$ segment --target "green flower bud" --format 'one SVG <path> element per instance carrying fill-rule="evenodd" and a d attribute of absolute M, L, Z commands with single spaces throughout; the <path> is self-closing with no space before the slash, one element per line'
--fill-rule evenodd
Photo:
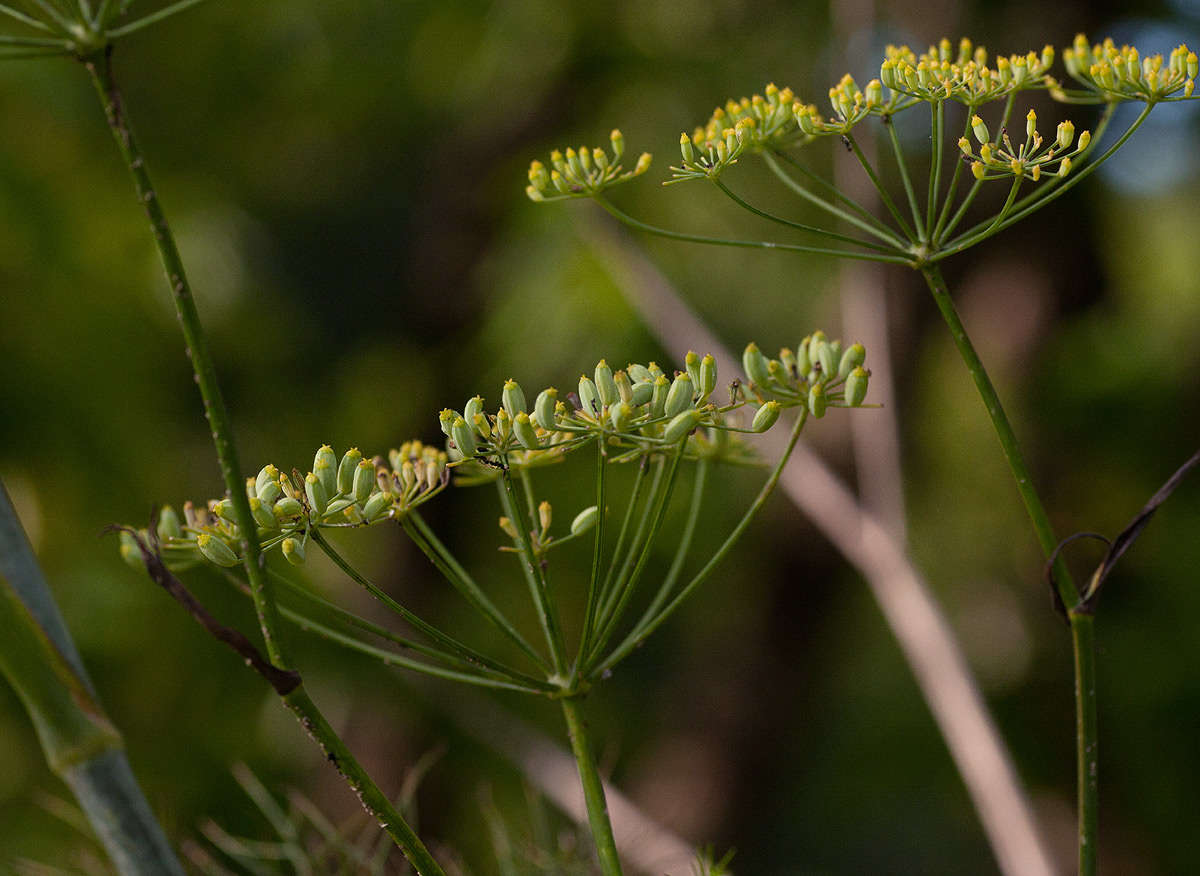
<path fill-rule="evenodd" d="M 439 425 L 444 435 L 450 437 L 450 427 L 454 419 L 458 414 L 450 408 L 443 408 L 439 414 Z"/>
<path fill-rule="evenodd" d="M 599 519 L 599 511 L 597 506 L 593 505 L 580 512 L 573 520 L 570 529 L 571 534 L 577 536 L 593 528 L 597 523 Z"/>
<path fill-rule="evenodd" d="M 508 516 L 501 516 L 498 520 L 498 525 L 506 535 L 515 541 L 519 538 L 519 533 L 512 521 Z"/>
<path fill-rule="evenodd" d="M 273 530 L 278 528 L 278 522 L 270 508 L 265 505 L 259 498 L 255 497 L 248 500 L 250 505 L 250 509 L 253 517 L 258 526 L 264 529 Z"/>
<path fill-rule="evenodd" d="M 852 407 L 860 406 L 867 395 L 869 374 L 867 370 L 860 366 L 854 369 L 847 378 L 844 390 L 846 404 Z"/>
<path fill-rule="evenodd" d="M 355 467 L 351 484 L 351 488 L 348 492 L 352 494 L 355 502 L 361 505 L 369 498 L 375 487 L 375 465 L 371 460 L 361 459 Z"/>
<path fill-rule="evenodd" d="M 796 357 L 792 350 L 788 348 L 784 348 L 780 350 L 779 361 L 786 375 L 790 379 L 795 377 L 798 373 L 796 366 Z"/>
<path fill-rule="evenodd" d="M 766 388 L 769 381 L 769 373 L 767 359 L 754 342 L 750 342 L 744 350 L 742 358 L 743 370 L 752 383 L 761 388 Z"/>
<path fill-rule="evenodd" d="M 612 405 L 619 399 L 619 395 L 612 370 L 603 358 L 596 366 L 594 371 L 595 383 L 599 398 L 603 405 Z"/>
<path fill-rule="evenodd" d="M 660 366 L 655 362 L 650 362 L 647 367 L 647 369 L 652 379 L 655 380 L 664 373 Z"/>
<path fill-rule="evenodd" d="M 119 534 L 119 552 L 123 561 L 135 569 L 144 570 L 145 566 L 143 556 L 136 540 L 131 533 L 121 530 Z"/>
<path fill-rule="evenodd" d="M 715 390 L 717 381 L 717 367 L 714 357 L 710 354 L 706 354 L 701 361 L 699 372 L 699 385 L 701 399 L 705 399 Z"/>
<path fill-rule="evenodd" d="M 578 387 L 578 394 L 584 414 L 594 417 L 599 415 L 601 411 L 600 399 L 595 383 L 585 375 L 581 375 Z"/>
<path fill-rule="evenodd" d="M 819 419 L 824 416 L 827 406 L 827 400 L 824 389 L 824 383 L 817 382 L 810 388 L 808 404 L 809 409 L 813 416 Z"/>
<path fill-rule="evenodd" d="M 625 369 L 631 379 L 635 384 L 643 382 L 653 382 L 654 376 L 646 366 L 640 364 L 630 363 Z"/>
<path fill-rule="evenodd" d="M 477 395 L 468 400 L 464 406 L 462 417 L 466 423 L 470 424 L 474 422 L 474 417 L 483 412 L 484 399 L 481 396 Z M 453 416 L 450 420 L 450 426 L 453 422 Z"/>
<path fill-rule="evenodd" d="M 337 460 L 333 449 L 328 445 L 324 445 L 316 452 L 312 473 L 317 476 L 326 492 L 327 499 L 330 499 L 338 493 L 337 476 Z"/>
<path fill-rule="evenodd" d="M 687 437 L 700 422 L 702 414 L 699 410 L 691 409 L 678 414 L 668 423 L 663 436 L 668 443 L 675 443 Z"/>
<path fill-rule="evenodd" d="M 1081 133 L 1078 140 L 1077 149 L 1082 151 L 1087 148 L 1090 143 L 1091 135 L 1090 131 L 1086 130 Z"/>
<path fill-rule="evenodd" d="M 238 565 L 239 560 L 233 549 L 222 539 L 207 533 L 201 533 L 197 536 L 196 543 L 201 554 L 212 563 L 224 567 L 232 567 Z"/>
<path fill-rule="evenodd" d="M 752 426 L 752 430 L 759 433 L 764 432 L 771 428 L 778 420 L 782 409 L 778 401 L 768 401 L 759 408 L 753 419 Z"/>
<path fill-rule="evenodd" d="M 1195 52 L 1189 52 L 1186 58 L 1186 74 L 1188 79 L 1195 79 L 1200 73 L 1200 60 Z"/>
<path fill-rule="evenodd" d="M 974 177 L 979 180 L 983 180 L 985 178 L 986 170 L 984 164 L 978 161 L 976 161 L 971 163 L 971 171 Z"/>
<path fill-rule="evenodd" d="M 508 443 L 509 439 L 512 435 L 513 427 L 513 420 L 506 409 L 502 408 L 497 412 L 495 420 L 498 442 L 502 445 Z"/>
<path fill-rule="evenodd" d="M 526 410 L 526 400 L 523 391 L 517 382 L 510 378 L 505 382 L 502 392 L 502 404 L 504 409 L 513 417 Z"/>
<path fill-rule="evenodd" d="M 980 116 L 974 115 L 971 121 L 972 131 L 977 140 L 981 145 L 990 142 L 990 133 L 986 125 Z"/>
<path fill-rule="evenodd" d="M 650 402 L 653 394 L 653 384 L 647 381 L 637 383 L 633 385 L 629 404 L 634 408 L 638 408 Z"/>
<path fill-rule="evenodd" d="M 844 379 L 856 368 L 860 366 L 864 363 L 866 354 L 865 349 L 861 343 L 855 343 L 845 351 L 841 357 L 837 373 L 839 378 Z"/>
<path fill-rule="evenodd" d="M 1027 139 L 1032 140 L 1035 136 L 1037 132 L 1036 126 L 1037 118 L 1035 110 L 1030 109 L 1026 119 L 1027 124 L 1026 125 Z"/>
<path fill-rule="evenodd" d="M 461 417 L 456 417 L 451 426 L 451 438 L 455 446 L 465 458 L 475 457 L 477 447 L 473 431 Z M 483 416 L 477 415 L 477 419 Z"/>
<path fill-rule="evenodd" d="M 819 364 L 823 379 L 828 380 L 833 378 L 837 375 L 839 362 L 839 358 L 831 344 L 823 341 L 817 344 L 816 355 L 816 360 Z"/>
<path fill-rule="evenodd" d="M 158 535 L 161 540 L 176 539 L 184 538 L 179 516 L 170 505 L 164 505 L 160 511 L 156 529 Z"/>
<path fill-rule="evenodd" d="M 301 515 L 303 511 L 303 507 L 297 498 L 290 497 L 284 497 L 274 504 L 272 512 L 279 521 L 291 520 Z"/>
<path fill-rule="evenodd" d="M 236 523 L 234 510 L 232 501 L 227 498 L 219 501 L 214 504 L 211 509 L 216 516 L 231 523 Z"/>
<path fill-rule="evenodd" d="M 693 164 L 695 160 L 695 155 L 691 138 L 685 133 L 681 133 L 679 141 L 682 159 L 685 166 Z"/>
<path fill-rule="evenodd" d="M 522 411 L 517 414 L 513 421 L 513 431 L 518 441 L 525 449 L 534 450 L 539 447 L 539 443 L 535 428 L 528 414 Z"/>
<path fill-rule="evenodd" d="M 353 507 L 355 503 L 352 498 L 340 498 L 330 502 L 323 516 L 327 518 L 337 515 Z"/>
<path fill-rule="evenodd" d="M 553 430 L 556 422 L 555 412 L 557 400 L 557 390 L 552 387 L 540 392 L 535 400 L 534 411 L 534 416 L 538 425 L 547 430 Z"/>
<path fill-rule="evenodd" d="M 344 455 L 338 467 L 337 474 L 337 482 L 338 492 L 343 495 L 349 495 L 353 489 L 354 475 L 357 467 L 362 458 L 361 452 L 356 448 L 351 448 Z"/>
<path fill-rule="evenodd" d="M 321 479 L 317 474 L 310 472 L 305 476 L 305 491 L 310 507 L 318 517 L 324 514 L 329 505 L 330 495 Z"/>
<path fill-rule="evenodd" d="M 362 511 L 364 518 L 367 522 L 373 522 L 381 518 L 387 514 L 392 504 L 392 497 L 389 493 L 381 492 L 376 492 L 367 501 L 363 507 Z"/>
<path fill-rule="evenodd" d="M 691 377 L 686 373 L 679 373 L 672 384 L 666 399 L 664 412 L 667 417 L 674 417 L 692 406 L 694 387 Z"/>
<path fill-rule="evenodd" d="M 630 403 L 633 396 L 633 390 L 632 383 L 627 373 L 623 370 L 619 370 L 612 375 L 614 380 L 620 400 L 626 403 Z"/>
<path fill-rule="evenodd" d="M 477 413 L 473 415 L 471 424 L 475 434 L 477 434 L 485 440 L 491 440 L 492 434 L 492 429 L 486 414 L 482 413 Z"/>
<path fill-rule="evenodd" d="M 552 505 L 547 501 L 542 501 L 538 506 L 538 512 L 540 528 L 543 533 L 549 530 L 552 522 Z"/>
<path fill-rule="evenodd" d="M 293 565 L 300 566 L 304 564 L 305 560 L 305 550 L 302 541 L 292 537 L 288 537 L 283 540 L 281 544 L 281 551 L 285 559 Z"/>
<path fill-rule="evenodd" d="M 621 401 L 610 406 L 609 411 L 611 424 L 614 430 L 620 432 L 626 431 L 629 425 L 633 413 L 630 405 L 625 402 Z"/>
<path fill-rule="evenodd" d="M 671 386 L 670 382 L 664 374 L 659 374 L 655 379 L 652 389 L 652 394 L 650 404 L 650 415 L 652 419 L 657 419 L 663 417 L 665 413 L 665 407 Z"/>
<path fill-rule="evenodd" d="M 798 377 L 803 378 L 808 372 L 812 370 L 812 365 L 810 357 L 809 348 L 811 341 L 811 336 L 806 336 L 798 346 L 796 352 L 795 372 Z"/>
<path fill-rule="evenodd" d="M 702 386 L 700 375 L 700 357 L 695 351 L 689 351 L 685 357 L 685 369 L 692 383 L 694 389 L 698 389 Z"/>
<path fill-rule="evenodd" d="M 256 486 L 256 493 L 261 499 L 264 488 L 273 483 L 277 484 L 280 478 L 280 474 L 278 470 L 274 465 L 268 464 L 262 468 L 258 474 L 255 482 Z"/>
<path fill-rule="evenodd" d="M 625 144 L 624 139 L 621 133 L 618 129 L 613 129 L 610 135 L 610 142 L 611 142 L 615 158 L 619 160 L 624 151 Z"/>
<path fill-rule="evenodd" d="M 1057 144 L 1059 149 L 1062 150 L 1069 148 L 1074 138 L 1074 125 L 1069 119 L 1060 123 L 1057 128 Z"/>

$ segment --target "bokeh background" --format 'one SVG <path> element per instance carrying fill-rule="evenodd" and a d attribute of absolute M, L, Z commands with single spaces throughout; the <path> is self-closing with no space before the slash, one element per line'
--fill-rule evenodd
<path fill-rule="evenodd" d="M 723 101 L 777 81 L 816 101 L 845 69 L 870 79 L 882 45 L 966 34 L 1003 53 L 1068 43 L 1076 31 L 1136 42 L 1144 53 L 1200 42 L 1200 7 L 1190 0 L 1161 5 L 919 2 L 833 10 L 821 2 L 565 4 L 547 0 L 237 3 L 214 0 L 120 44 L 116 69 L 163 202 L 174 221 L 219 364 L 247 472 L 268 461 L 306 469 L 319 443 L 381 451 L 410 436 L 437 439 L 436 412 L 515 376 L 530 388 L 565 383 L 597 360 L 679 362 L 683 350 L 661 350 L 623 297 L 611 261 L 579 231 L 590 205 L 534 206 L 522 194 L 528 160 L 569 143 L 602 143 L 618 124 L 631 150 L 657 153 L 651 173 L 613 195 L 630 212 L 659 224 L 711 233 L 776 234 L 702 186 L 659 187 L 679 137 Z M 246 835 L 266 832 L 229 770 L 243 760 L 274 789 L 297 788 L 336 818 L 353 813 L 356 803 L 263 684 L 119 557 L 105 523 L 144 520 L 152 503 L 215 496 L 220 482 L 178 330 L 144 223 L 84 72 L 71 61 L 6 62 L 0 74 L 0 470 L 151 802 L 174 838 L 194 837 L 207 817 Z M 997 872 L 963 786 L 888 629 L 860 579 L 783 498 L 776 498 L 718 577 L 587 702 L 606 767 L 647 813 L 694 843 L 736 849 L 740 874 Z M 1163 106 L 1110 168 L 1022 225 L 947 265 L 948 278 L 1006 400 L 1061 534 L 1088 528 L 1113 535 L 1200 442 L 1200 306 L 1195 111 Z M 950 615 L 1054 847 L 1070 860 L 1074 785 L 1070 645 L 1040 579 L 1040 558 L 982 410 L 929 300 L 913 276 L 885 271 L 912 553 Z M 1099 617 L 1104 857 L 1109 873 L 1194 873 L 1200 766 L 1200 480 L 1192 479 L 1164 508 L 1107 585 Z M 443 750 L 420 789 L 422 827 L 479 874 L 492 874 L 479 791 L 490 787 L 519 837 L 532 832 L 518 772 L 463 731 L 442 705 L 460 696 L 450 685 L 426 686 L 297 634 L 293 643 L 315 696 L 388 789 L 427 751 Z M 816 326 L 839 331 L 838 267 L 828 261 L 632 238 L 728 345 L 788 346 Z M 64 865 L 88 842 L 45 810 L 44 799 L 68 794 L 47 769 L 20 701 L 0 685 L 0 871 L 20 857 Z M 398 533 L 377 529 L 345 536 L 345 550 L 412 605 L 487 643 L 489 635 Z M 502 592 L 513 576 L 499 554 L 492 492 L 453 491 L 428 511 L 442 536 Z M 718 539 L 758 487 L 758 475 L 723 472 L 701 536 Z M 217 578 L 198 573 L 188 581 L 223 617 L 253 629 L 251 610 Z M 813 218 L 749 164 L 736 178 L 750 193 L 802 220 Z M 853 479 L 844 415 L 820 422 L 820 452 Z M 560 715 L 546 702 L 505 698 L 506 709 L 557 737 Z M 564 518 L 589 500 L 569 472 L 546 487 Z M 834 144 L 818 144 L 807 157 L 828 169 Z M 328 568 L 312 563 L 314 581 L 341 590 Z"/>

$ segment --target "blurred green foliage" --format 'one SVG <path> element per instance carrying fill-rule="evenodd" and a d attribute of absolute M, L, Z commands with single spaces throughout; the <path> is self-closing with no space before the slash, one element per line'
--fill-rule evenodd
<path fill-rule="evenodd" d="M 535 208 L 522 195 L 527 160 L 567 143 L 600 142 L 619 124 L 632 152 L 655 151 L 658 166 L 614 197 L 649 222 L 708 233 L 750 234 L 758 225 L 700 186 L 658 190 L 678 138 L 720 102 L 775 80 L 817 100 L 845 67 L 868 79 L 875 63 L 868 34 L 833 44 L 825 6 L 728 0 L 686 7 L 664 0 L 612 6 L 534 0 L 240 4 L 214 0 L 118 46 L 117 76 L 190 269 L 247 465 L 304 466 L 319 443 L 383 450 L 410 436 L 437 438 L 436 412 L 516 376 L 528 387 L 566 383 L 597 359 L 666 361 L 572 221 L 588 204 Z M 335 815 L 356 804 L 262 683 L 144 579 L 120 563 L 105 523 L 146 519 L 151 503 L 214 496 L 220 480 L 151 243 L 85 76 L 68 61 L 6 63 L 0 72 L 0 466 L 109 712 L 125 734 L 134 768 L 172 836 L 192 836 L 207 816 L 240 833 L 258 828 L 228 769 L 243 759 L 272 787 L 292 785 Z M 696 842 L 739 848 L 734 868 L 742 873 L 989 872 L 995 868 L 965 793 L 894 643 L 859 580 L 782 499 L 776 499 L 719 577 L 587 703 L 606 763 L 650 813 Z M 1198 183 L 1185 174 L 1166 193 L 1115 193 L 1098 179 L 947 269 L 1033 462 L 1060 531 L 1116 531 L 1197 444 L 1200 420 L 1200 252 L 1192 241 Z M 1040 580 L 1039 556 L 976 397 L 916 277 L 888 273 L 913 550 L 960 633 L 1052 840 L 1070 849 L 1073 784 L 1070 648 Z M 1191 778 L 1198 775 L 1200 484 L 1185 483 L 1108 583 L 1099 618 L 1104 859 L 1112 873 L 1184 873 L 1194 860 L 1189 829 L 1200 825 Z M 493 782 L 500 803 L 519 799 L 518 778 L 439 715 L 437 695 L 416 697 L 403 678 L 295 634 L 300 664 L 317 697 L 385 788 L 397 788 L 408 766 L 443 737 L 450 748 L 422 785 L 422 826 L 485 874 L 489 852 L 476 788 Z M 837 331 L 836 268 L 827 261 L 639 241 L 729 344 L 789 345 L 814 326 Z M 931 2 L 879 9 L 881 40 L 923 43 L 959 30 L 998 50 L 1017 51 L 1109 26 L 1097 7 L 1021 3 L 955 9 Z M 33 802 L 44 792 L 61 795 L 13 693 L 0 687 L 0 859 L 71 860 L 77 838 Z M 346 552 L 415 607 L 490 639 L 403 538 L 373 531 L 344 537 Z M 430 509 L 430 520 L 468 563 L 498 582 L 492 495 L 457 490 Z M 724 471 L 701 537 L 723 534 L 757 487 L 757 477 Z M 251 609 L 214 576 L 188 579 L 218 614 L 253 629 Z M 564 507 L 582 507 L 587 486 L 565 478 L 548 489 Z M 554 709 L 517 699 L 511 707 L 558 735 Z M 772 198 L 767 179 L 748 165 L 736 178 L 747 193 Z M 845 435 L 821 442 L 836 464 L 848 467 Z M 1178 43 L 1195 20 L 1162 20 Z M 345 592 L 333 574 L 314 563 L 317 583 Z"/>

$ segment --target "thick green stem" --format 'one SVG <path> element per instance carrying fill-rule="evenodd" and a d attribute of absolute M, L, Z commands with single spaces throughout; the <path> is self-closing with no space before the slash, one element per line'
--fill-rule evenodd
<path fill-rule="evenodd" d="M 1098 730 L 1096 660 L 1094 629 L 1094 617 L 1087 611 L 1071 611 L 1069 615 L 1074 653 L 1076 700 L 1078 828 L 1078 876 L 1096 876 L 1098 865 L 1099 811 L 1098 762 Z"/>
<path fill-rule="evenodd" d="M 269 582 L 260 560 L 260 549 L 256 538 L 257 526 L 251 513 L 228 415 L 218 381 L 216 371 L 179 251 L 124 109 L 121 96 L 113 76 L 110 48 L 101 55 L 88 58 L 85 63 L 102 105 L 117 146 L 131 173 L 138 199 L 146 213 L 168 282 L 202 400 L 226 489 L 233 505 L 234 517 L 241 535 L 240 546 L 264 642 L 271 662 L 279 668 L 289 668 L 278 637 L 279 617 Z"/>
<path fill-rule="evenodd" d="M 575 757 L 584 793 L 589 823 L 604 876 L 621 876 L 622 872 L 607 806 L 603 784 L 592 754 L 585 720 L 581 713 L 579 697 L 564 697 L 561 702 L 572 750 Z"/>

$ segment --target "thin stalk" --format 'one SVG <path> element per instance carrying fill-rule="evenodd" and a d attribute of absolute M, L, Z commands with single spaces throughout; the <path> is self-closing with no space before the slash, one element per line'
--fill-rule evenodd
<path fill-rule="evenodd" d="M 930 237 L 931 242 L 935 245 L 942 239 L 946 223 L 953 205 L 953 201 L 965 162 L 962 156 L 957 156 L 954 162 L 955 168 L 938 220 Z M 969 136 L 971 129 L 971 111 L 968 107 L 963 132 L 961 136 L 965 138 Z M 973 193 L 967 197 L 973 199 Z M 976 180 L 977 184 L 981 181 Z"/>
<path fill-rule="evenodd" d="M 576 673 L 589 650 L 598 608 L 600 591 L 599 584 L 606 513 L 607 473 L 607 462 L 606 441 L 597 440 L 597 467 L 595 493 L 598 515 L 593 545 L 592 565 L 590 574 L 583 627 L 574 670 Z"/>
<path fill-rule="evenodd" d="M 854 155 L 864 169 L 879 195 L 881 201 L 901 228 L 904 235 L 913 243 L 917 242 L 918 237 L 897 206 L 868 159 L 857 142 L 852 133 L 847 132 L 845 137 Z M 885 125 L 891 130 L 891 121 L 885 121 Z"/>
<path fill-rule="evenodd" d="M 944 148 L 944 101 L 938 99 L 931 113 L 932 121 L 932 145 L 930 175 L 928 189 L 925 236 L 926 240 L 932 240 L 937 210 L 937 199 L 940 192 L 941 173 Z"/>
<path fill-rule="evenodd" d="M 655 595 L 630 633 L 629 638 L 636 638 L 642 629 L 655 615 L 669 595 L 682 570 L 690 551 L 699 517 L 699 513 L 711 463 L 705 458 L 701 458 L 697 463 L 692 495 L 687 519 L 672 562 Z"/>
<path fill-rule="evenodd" d="M 884 117 L 884 124 L 888 132 L 902 182 L 912 214 L 913 224 L 918 231 L 921 242 L 924 242 L 927 238 L 924 232 L 920 211 L 900 142 L 893 120 L 889 117 Z"/>
<path fill-rule="evenodd" d="M 618 571 L 615 568 L 622 555 L 621 549 L 615 549 L 598 621 L 600 632 L 605 629 L 610 619 L 613 610 L 641 547 L 648 523 L 662 494 L 664 462 L 661 458 L 655 468 L 655 472 L 644 502 L 641 506 L 637 524 Z M 632 500 L 626 518 L 627 523 L 637 507 Z M 615 578 L 610 574 L 616 570 Z"/>
<path fill-rule="evenodd" d="M 125 36 L 185 10 L 200 3 L 205 0 L 179 0 L 181 1 L 170 5 L 127 24 L 109 31 L 108 36 L 113 39 Z"/>
<path fill-rule="evenodd" d="M 290 670 L 278 637 L 279 613 L 265 570 L 256 536 L 257 526 L 250 510 L 231 427 L 204 332 L 177 245 L 146 168 L 145 161 L 126 114 L 112 70 L 111 45 L 102 54 L 86 58 L 83 63 L 97 92 L 116 145 L 130 172 L 139 201 L 146 212 L 174 302 L 213 439 L 218 460 L 241 536 L 241 551 L 255 609 L 270 662 L 278 669 Z M 446 876 L 400 814 L 361 767 L 301 685 L 281 697 L 357 793 L 368 812 L 377 819 L 421 876 Z"/>
<path fill-rule="evenodd" d="M 896 235 L 894 231 L 857 201 L 841 192 L 833 183 L 824 179 L 782 151 L 762 152 L 764 160 L 778 179 L 794 192 L 815 205 L 853 225 L 887 242 L 900 247 L 906 246 L 906 242 Z M 798 183 L 779 166 L 776 158 L 783 160 L 807 179 L 823 188 L 861 217 L 861 221 L 835 205 L 806 189 Z"/>
<path fill-rule="evenodd" d="M 540 667 L 544 669 L 550 668 L 545 660 L 516 629 L 500 609 L 496 607 L 418 513 L 414 509 L 401 517 L 401 526 L 444 576 L 476 610 L 480 612 Z"/>
<path fill-rule="evenodd" d="M 1069 615 L 1074 653 L 1076 697 L 1078 830 L 1078 871 L 1081 876 L 1096 876 L 1098 865 L 1099 813 L 1097 683 L 1094 629 L 1094 618 L 1089 612 L 1073 611 Z"/>
<path fill-rule="evenodd" d="M 752 241 L 704 236 L 672 231 L 647 224 L 630 216 L 617 208 L 601 194 L 592 195 L 593 200 L 609 213 L 624 224 L 634 229 L 669 239 L 696 243 L 743 248 L 766 249 L 822 255 L 895 264 L 912 265 L 912 260 L 906 257 L 871 253 L 862 253 L 793 244 L 787 244 L 770 241 Z"/>
<path fill-rule="evenodd" d="M 395 600 L 363 576 L 339 554 L 316 528 L 310 530 L 310 538 L 346 575 L 365 589 L 378 600 L 401 616 L 408 623 L 432 640 L 458 654 L 472 664 L 488 669 L 494 674 L 509 680 L 544 690 L 549 688 L 545 682 L 514 669 L 479 652 L 425 621 Z"/>
<path fill-rule="evenodd" d="M 997 225 L 988 227 L 981 233 L 978 226 L 966 232 L 929 260 L 935 262 L 975 245 L 990 236 L 1014 224 L 1064 194 L 1096 170 L 1120 148 L 1144 122 L 1155 104 L 1147 104 L 1139 115 L 1121 137 L 1098 158 L 1057 186 L 1049 186 L 1032 193 L 1016 205 L 1010 215 Z M 1107 124 L 1107 116 L 1112 114 L 1110 109 L 1101 125 Z M 1098 127 L 1097 140 L 1102 133 Z"/>
<path fill-rule="evenodd" d="M 512 481 L 511 470 L 506 461 L 502 458 L 503 469 L 500 481 L 503 487 L 502 497 L 507 496 L 507 511 L 517 531 L 522 557 L 522 565 L 530 579 L 539 620 L 542 625 L 551 655 L 551 663 L 556 673 L 564 679 L 567 674 L 564 640 L 549 591 L 544 565 L 534 551 L 531 539 L 530 522 L 522 509 Z"/>
<path fill-rule="evenodd" d="M 578 697 L 564 697 L 561 702 L 569 737 L 582 785 L 588 814 L 589 823 L 604 876 L 622 876 L 622 872 L 602 781 L 592 754 L 586 723 L 582 715 Z"/>
<path fill-rule="evenodd" d="M 5 4 L 0 4 L 0 14 L 7 16 L 32 28 L 46 32 L 53 33 L 53 30 L 43 22 Z"/>
<path fill-rule="evenodd" d="M 654 618 L 644 625 L 640 633 L 631 634 L 606 658 L 594 667 L 593 675 L 598 676 L 603 674 L 634 650 L 677 610 L 682 603 L 699 585 L 705 581 L 726 557 L 772 493 L 799 438 L 807 418 L 807 409 L 802 407 L 793 428 L 782 456 L 753 502 L 726 539 L 705 565 Z"/>
<path fill-rule="evenodd" d="M 618 560 L 622 555 L 631 522 L 639 503 L 649 464 L 649 455 L 643 455 L 639 462 L 631 494 L 626 504 L 626 509 L 618 535 L 604 579 L 599 588 L 597 615 L 594 619 L 598 629 L 603 620 L 604 607 L 608 604 L 609 596 L 617 568 Z"/>
<path fill-rule="evenodd" d="M 738 205 L 755 215 L 780 225 L 798 230 L 821 235 L 836 240 L 871 249 L 880 252 L 894 252 L 897 248 L 890 246 L 885 246 L 865 241 L 833 231 L 789 220 L 764 211 L 750 204 L 731 190 L 718 178 L 713 180 L 714 184 L 726 195 Z"/>
<path fill-rule="evenodd" d="M 982 240 L 994 233 L 1000 226 L 1002 222 L 1011 210 L 1016 199 L 1023 177 L 1015 175 L 1009 193 L 1003 206 L 983 235 Z"/>

